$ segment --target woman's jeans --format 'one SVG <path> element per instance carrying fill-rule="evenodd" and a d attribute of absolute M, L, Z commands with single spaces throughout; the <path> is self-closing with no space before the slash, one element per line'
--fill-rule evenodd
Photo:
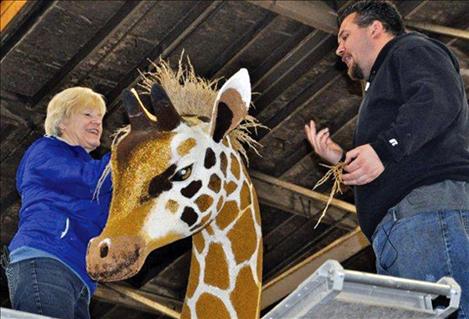
<path fill-rule="evenodd" d="M 445 276 L 452 277 L 461 287 L 462 291 L 458 319 L 469 318 L 469 211 L 458 211 L 454 210 L 431 212 L 425 212 L 406 217 L 399 218 L 400 213 L 396 210 L 391 209 L 377 228 L 372 239 L 374 251 L 376 255 L 376 267 L 379 274 L 401 277 L 434 282 Z"/>
<path fill-rule="evenodd" d="M 5 271 L 8 280 L 9 292 L 13 309 L 59 318 L 77 318 L 90 319 L 89 306 L 88 290 L 85 284 L 68 268 L 60 262 L 51 258 L 32 258 L 7 265 Z"/>

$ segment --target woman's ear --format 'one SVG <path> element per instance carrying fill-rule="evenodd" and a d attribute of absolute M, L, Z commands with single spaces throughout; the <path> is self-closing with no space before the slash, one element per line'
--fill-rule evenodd
<path fill-rule="evenodd" d="M 58 124 L 57 126 L 59 135 L 60 137 L 63 134 L 66 127 L 66 125 L 62 122 L 64 122 L 63 118 Z"/>

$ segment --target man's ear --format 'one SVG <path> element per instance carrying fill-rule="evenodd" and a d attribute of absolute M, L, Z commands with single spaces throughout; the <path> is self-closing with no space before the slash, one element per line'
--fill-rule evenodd
<path fill-rule="evenodd" d="M 246 117 L 251 99 L 251 88 L 249 75 L 247 69 L 241 69 L 224 84 L 218 93 L 216 101 L 212 113 L 210 127 L 210 134 L 217 144 Z"/>
<path fill-rule="evenodd" d="M 376 37 L 380 36 L 385 30 L 383 25 L 381 21 L 377 20 L 374 20 L 370 26 L 371 34 L 371 36 L 375 38 Z"/>

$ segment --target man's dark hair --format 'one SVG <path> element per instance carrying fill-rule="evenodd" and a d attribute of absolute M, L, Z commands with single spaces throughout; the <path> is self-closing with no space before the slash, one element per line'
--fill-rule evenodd
<path fill-rule="evenodd" d="M 366 0 L 357 2 L 343 9 L 339 10 L 338 15 L 338 24 L 340 25 L 346 17 L 353 13 L 357 13 L 357 15 L 354 22 L 361 27 L 365 27 L 371 25 L 373 21 L 377 20 L 381 22 L 385 30 L 395 35 L 398 35 L 404 32 L 404 26 L 402 18 L 396 7 L 391 3 L 387 1 L 374 0 Z"/>

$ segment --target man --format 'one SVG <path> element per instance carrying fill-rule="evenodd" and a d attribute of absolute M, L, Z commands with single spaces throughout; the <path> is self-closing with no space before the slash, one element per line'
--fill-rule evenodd
<path fill-rule="evenodd" d="M 458 318 L 469 318 L 469 218 L 469 119 L 467 99 L 456 58 L 442 43 L 415 32 L 406 33 L 399 13 L 392 4 L 382 1 L 362 1 L 353 4 L 339 13 L 338 47 L 336 52 L 347 66 L 348 74 L 352 79 L 366 81 L 365 90 L 354 135 L 354 148 L 347 153 L 331 139 L 327 128 L 317 131 L 313 120 L 305 128 L 307 138 L 318 155 L 333 164 L 345 159 L 344 184 L 354 185 L 355 198 L 360 226 L 372 244 L 377 258 L 377 273 L 421 280 L 435 281 L 444 276 L 451 276 L 459 283 L 463 291 Z"/>

